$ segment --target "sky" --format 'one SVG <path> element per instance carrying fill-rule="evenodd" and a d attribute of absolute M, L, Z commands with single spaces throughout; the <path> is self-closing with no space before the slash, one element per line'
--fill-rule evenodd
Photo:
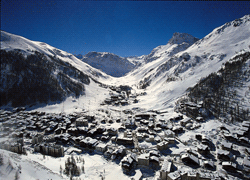
<path fill-rule="evenodd" d="M 44 42 L 62 50 L 75 54 L 85 54 L 92 51 L 113 53 L 123 57 L 146 55 L 150 53 L 155 47 L 166 44 L 172 36 L 174 32 L 188 33 L 200 39 L 204 37 L 208 34 L 215 28 L 228 22 L 242 17 L 250 13 L 250 2 L 246 1 L 168 1 L 94 1 L 72 0 L 1 0 L 1 30 L 18 35 L 22 36 L 31 40 Z"/>

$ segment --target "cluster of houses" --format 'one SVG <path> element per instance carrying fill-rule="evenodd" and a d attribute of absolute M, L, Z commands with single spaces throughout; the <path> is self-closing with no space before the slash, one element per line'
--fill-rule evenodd
<path fill-rule="evenodd" d="M 236 129 L 230 130 L 223 126 L 216 130 L 217 142 L 213 141 L 212 136 L 199 133 L 195 133 L 194 138 L 188 142 L 182 142 L 179 136 L 187 131 L 197 130 L 205 120 L 201 116 L 193 119 L 179 115 L 166 119 L 155 112 L 150 112 L 130 114 L 118 119 L 105 116 L 105 111 L 103 114 L 92 116 L 85 113 L 61 114 L 57 114 L 37 112 L 29 112 L 22 110 L 14 112 L 0 110 L 0 131 L 1 137 L 15 139 L 15 141 L 4 141 L 0 142 L 0 148 L 12 151 L 18 153 L 22 153 L 24 148 L 27 147 L 39 153 L 56 157 L 64 156 L 66 148 L 72 146 L 82 149 L 100 154 L 107 158 L 120 164 L 125 173 L 129 173 L 135 169 L 146 168 L 152 169 L 159 173 L 158 179 L 166 180 L 187 179 L 227 179 L 228 176 L 235 176 L 243 179 L 249 177 L 250 169 L 250 146 L 249 142 L 250 128 L 250 123 L 246 121 L 242 122 Z M 181 145 L 185 149 L 179 153 L 171 153 L 170 148 Z M 125 97 L 129 96 L 129 93 L 120 89 L 120 93 Z M 113 99 L 117 100 L 114 94 Z"/>
<path fill-rule="evenodd" d="M 124 106 L 130 104 L 132 101 L 132 103 L 136 103 L 138 102 L 137 98 L 137 94 L 131 94 L 131 88 L 127 86 L 119 86 L 121 87 L 110 86 L 110 97 L 105 99 L 102 105 L 112 105 L 117 106 L 121 105 Z"/>

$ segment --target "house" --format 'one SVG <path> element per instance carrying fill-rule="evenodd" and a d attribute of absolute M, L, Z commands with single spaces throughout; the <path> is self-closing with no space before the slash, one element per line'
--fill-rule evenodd
<path fill-rule="evenodd" d="M 249 147 L 250 142 L 249 144 L 249 139 L 246 137 L 241 137 L 240 139 L 239 137 L 239 141 L 241 144 L 248 145 Z"/>
<path fill-rule="evenodd" d="M 211 160 L 205 160 L 203 163 L 205 168 L 211 170 L 215 170 L 216 167 L 213 161 Z"/>
<path fill-rule="evenodd" d="M 217 152 L 217 158 L 223 161 L 230 161 L 234 159 L 235 158 L 231 152 L 224 150 L 218 149 Z"/>
<path fill-rule="evenodd" d="M 167 180 L 181 180 L 181 175 L 179 171 L 174 171 L 176 172 L 172 172 L 167 175 Z"/>
<path fill-rule="evenodd" d="M 133 145 L 133 139 L 131 138 L 122 137 L 118 137 L 116 140 L 116 143 L 122 145 Z"/>
<path fill-rule="evenodd" d="M 250 173 L 250 156 L 246 156 L 243 161 L 243 168 L 245 172 Z"/>
<path fill-rule="evenodd" d="M 233 142 L 238 140 L 238 138 L 234 135 L 230 133 L 224 133 L 225 140 L 226 139 L 229 141 Z"/>
<path fill-rule="evenodd" d="M 145 154 L 142 154 L 137 157 L 138 161 L 138 165 L 147 166 L 149 166 L 149 154 L 147 153 L 143 153 Z"/>
<path fill-rule="evenodd" d="M 117 130 L 115 128 L 111 127 L 112 128 L 107 128 L 107 132 L 110 133 L 108 134 L 113 136 L 117 135 Z"/>
<path fill-rule="evenodd" d="M 198 122 L 204 122 L 204 121 L 203 117 L 197 117 L 196 120 Z"/>
<path fill-rule="evenodd" d="M 224 150 L 231 151 L 232 149 L 233 144 L 229 142 L 223 141 L 221 144 L 222 149 Z"/>
<path fill-rule="evenodd" d="M 168 142 L 164 141 L 161 142 L 157 144 L 157 149 L 160 151 L 166 150 L 168 147 Z"/>
<path fill-rule="evenodd" d="M 103 143 L 99 143 L 95 148 L 97 152 L 99 152 L 104 153 L 107 149 L 107 144 Z"/>
<path fill-rule="evenodd" d="M 198 165 L 199 167 L 200 164 L 199 159 L 195 156 L 191 154 L 187 153 L 183 153 L 185 154 L 181 155 L 181 160 L 185 163 L 190 165 L 194 165 L 197 166 Z"/>
<path fill-rule="evenodd" d="M 174 171 L 174 167 L 172 161 L 168 161 L 167 159 L 164 159 L 164 161 L 160 170 L 160 179 L 162 180 L 166 180 L 169 173 L 170 173 Z"/>
<path fill-rule="evenodd" d="M 175 133 L 169 129 L 167 130 L 165 130 L 164 133 L 165 137 L 169 137 L 173 138 L 175 135 Z"/>
<path fill-rule="evenodd" d="M 125 146 L 122 145 L 120 146 L 113 151 L 111 157 L 112 161 L 113 160 L 117 158 L 123 158 L 126 153 L 126 149 Z"/>
<path fill-rule="evenodd" d="M 172 130 L 175 134 L 178 134 L 184 132 L 183 127 L 181 126 L 174 126 Z"/>
<path fill-rule="evenodd" d="M 187 174 L 187 178 L 185 179 L 190 180 L 197 180 L 199 175 L 199 173 L 195 170 L 190 170 L 192 171 L 188 171 Z"/>
<path fill-rule="evenodd" d="M 136 154 L 132 153 L 130 154 L 129 154 L 122 159 L 121 161 L 121 165 L 123 169 L 123 170 L 128 171 L 130 171 L 137 162 L 136 158 Z"/>
<path fill-rule="evenodd" d="M 210 150 L 210 149 L 207 145 L 201 144 L 197 146 L 197 150 L 200 154 L 204 155 L 209 154 Z"/>
<path fill-rule="evenodd" d="M 167 144 L 175 144 L 176 143 L 175 138 L 165 138 L 163 139 L 169 143 Z"/>
<path fill-rule="evenodd" d="M 184 127 L 185 126 L 187 126 L 185 125 L 192 122 L 191 118 L 186 118 L 180 121 L 180 125 Z"/>
<path fill-rule="evenodd" d="M 149 161 L 152 166 L 156 168 L 158 168 L 160 164 L 159 157 L 158 157 L 154 155 L 153 155 L 149 157 Z"/>
<path fill-rule="evenodd" d="M 75 124 L 76 122 L 76 127 L 81 126 L 88 126 L 88 119 L 85 118 L 85 117 L 81 117 L 77 119 L 76 118 Z"/>
<path fill-rule="evenodd" d="M 235 172 L 237 169 L 237 165 L 235 163 L 231 162 L 222 162 L 222 168 L 226 170 L 226 171 Z"/>

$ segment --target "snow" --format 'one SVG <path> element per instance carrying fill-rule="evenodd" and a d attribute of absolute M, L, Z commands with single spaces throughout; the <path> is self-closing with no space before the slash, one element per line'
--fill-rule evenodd
<path fill-rule="evenodd" d="M 64 170 L 65 161 L 71 155 L 66 155 L 60 158 L 56 158 L 48 156 L 43 157 L 43 155 L 39 154 L 33 154 L 29 152 L 27 156 L 23 155 L 20 155 L 7 151 L 0 149 L 0 154 L 3 154 L 4 158 L 4 165 L 0 167 L 0 179 L 14 179 L 15 174 L 19 166 L 21 166 L 20 180 L 35 179 L 51 179 L 55 180 L 64 179 L 70 179 L 65 174 L 60 175 L 60 165 Z M 102 174 L 106 179 L 114 179 L 117 177 L 122 180 L 130 179 L 129 177 L 123 174 L 122 170 L 119 165 L 113 162 L 106 161 L 102 156 L 96 154 L 94 155 L 86 154 L 82 154 L 77 157 L 84 158 L 84 167 L 85 173 L 81 174 L 80 178 L 88 180 L 96 179 L 100 179 Z M 8 166 L 8 160 L 12 161 L 13 167 L 13 171 Z M 77 163 L 78 166 L 81 166 L 82 163 Z"/>
<path fill-rule="evenodd" d="M 91 77 L 90 84 L 85 86 L 86 90 L 84 95 L 78 98 L 69 97 L 61 103 L 56 104 L 38 105 L 30 108 L 29 111 L 36 110 L 51 113 L 62 113 L 84 112 L 102 117 L 110 116 L 126 120 L 129 117 L 121 111 L 126 110 L 130 110 L 142 112 L 146 112 L 150 110 L 157 110 L 167 112 L 161 115 L 157 115 L 157 119 L 161 118 L 166 120 L 179 114 L 174 111 L 175 104 L 178 99 L 185 95 L 187 89 L 193 86 L 201 79 L 213 72 L 217 72 L 223 65 L 223 64 L 236 55 L 250 50 L 250 14 L 243 17 L 241 21 L 234 21 L 217 28 L 201 40 L 198 40 L 192 36 L 187 34 L 176 33 L 168 44 L 156 47 L 148 56 L 122 58 L 110 53 L 94 53 L 98 58 L 98 64 L 108 63 L 107 73 L 110 73 L 115 64 L 109 59 L 113 58 L 118 61 L 133 66 L 132 71 L 121 77 L 112 77 L 95 68 L 83 62 L 71 54 L 53 47 L 48 44 L 29 40 L 25 38 L 2 31 L 1 32 L 1 48 L 9 51 L 15 49 L 20 49 L 27 55 L 33 53 L 33 51 L 39 51 L 47 55 L 56 56 L 66 62 L 68 62 Z M 4 166 L 0 166 L 1 170 L 0 179 L 13 179 L 19 163 L 22 167 L 22 172 L 19 179 L 37 179 L 43 177 L 46 179 L 57 179 L 68 178 L 64 175 L 60 176 L 60 165 L 64 168 L 64 163 L 70 153 L 61 158 L 55 158 L 46 156 L 45 160 L 41 154 L 37 154 L 29 153 L 28 156 L 18 155 L 4 150 L 0 150 L 4 155 L 6 159 L 10 158 L 14 165 L 14 169 L 9 173 L 3 169 L 7 167 L 7 159 Z M 198 129 L 186 131 L 178 136 L 180 142 L 169 146 L 170 153 L 177 156 L 186 151 L 189 144 L 194 142 L 196 134 L 201 134 L 208 137 L 212 142 L 216 146 L 221 144 L 221 133 L 218 129 L 223 125 L 231 132 L 237 131 L 237 125 L 226 124 L 216 119 L 211 119 L 198 125 L 202 125 Z M 101 155 L 80 154 L 85 160 L 85 174 L 79 176 L 84 179 L 100 179 L 102 174 L 107 179 L 129 179 L 129 177 L 123 173 L 120 165 L 105 159 Z M 137 95 L 138 103 L 132 103 L 126 106 L 118 106 L 100 105 L 105 99 L 110 97 L 110 89 L 101 87 L 94 79 L 104 84 L 117 86 L 122 85 L 128 85 L 132 87 L 132 93 Z M 244 99 L 242 106 L 249 107 L 250 103 L 249 99 L 250 95 L 250 82 L 248 78 L 242 88 L 237 89 L 239 94 L 239 98 Z M 143 149 L 152 149 L 157 147 L 154 143 L 144 141 L 137 144 Z M 137 88 L 142 80 L 149 81 L 149 86 L 144 89 Z M 122 125 L 115 122 L 106 127 L 117 129 Z M 90 58 L 93 54 L 93 52 L 86 55 L 82 58 L 89 58 L 89 63 L 93 63 L 95 59 Z M 137 170 L 134 178 L 141 177 L 141 172 Z M 108 115 L 99 111 L 101 109 L 108 111 Z M 104 56 L 111 57 L 103 62 L 102 62 Z M 249 68 L 250 60 L 248 60 L 245 69 Z M 79 151 L 73 148 L 66 152 Z M 238 26 L 233 25 L 238 22 L 242 23 Z M 175 80 L 166 80 L 172 76 Z M 133 69 L 137 64 L 141 64 L 137 68 Z M 0 138 L 0 141 L 5 141 L 5 138 Z M 184 115 L 184 120 L 188 118 Z M 178 126 L 178 123 L 172 125 Z"/>

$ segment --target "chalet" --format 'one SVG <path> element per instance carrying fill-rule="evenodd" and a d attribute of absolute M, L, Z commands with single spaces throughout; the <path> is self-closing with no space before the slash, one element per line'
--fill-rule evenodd
<path fill-rule="evenodd" d="M 148 125 L 149 123 L 149 121 L 144 119 L 142 119 L 141 121 L 140 119 L 140 123 L 144 125 Z"/>
<path fill-rule="evenodd" d="M 156 128 L 158 128 L 162 127 L 163 123 L 161 122 L 156 122 L 155 125 Z"/>
<path fill-rule="evenodd" d="M 226 171 L 235 172 L 237 169 L 237 165 L 235 163 L 231 162 L 222 162 L 222 168 L 226 170 Z"/>
<path fill-rule="evenodd" d="M 107 149 L 107 144 L 103 143 L 99 143 L 95 148 L 96 151 L 99 152 L 104 153 Z"/>
<path fill-rule="evenodd" d="M 154 139 L 154 142 L 159 143 L 162 141 L 160 137 L 158 136 L 157 135 Z"/>
<path fill-rule="evenodd" d="M 248 121 L 243 121 L 241 125 L 243 127 L 245 127 L 249 129 L 250 127 L 250 122 Z"/>
<path fill-rule="evenodd" d="M 78 131 L 78 134 L 82 135 L 86 135 L 88 132 L 88 128 L 86 127 L 77 127 Z"/>
<path fill-rule="evenodd" d="M 250 173 L 250 156 L 246 156 L 243 161 L 243 168 L 245 172 Z"/>
<path fill-rule="evenodd" d="M 122 106 L 124 106 L 128 104 L 128 101 L 126 100 L 121 100 L 121 102 L 120 102 Z"/>
<path fill-rule="evenodd" d="M 95 127 L 94 129 L 90 129 L 87 133 L 87 136 L 91 137 L 95 137 L 93 136 L 97 135 L 97 129 Z"/>
<path fill-rule="evenodd" d="M 182 126 L 174 126 L 172 130 L 175 134 L 178 134 L 183 132 L 184 131 Z"/>
<path fill-rule="evenodd" d="M 137 130 L 137 132 L 143 133 L 148 131 L 148 129 L 147 128 L 142 126 L 143 127 L 139 127 L 135 130 Z"/>
<path fill-rule="evenodd" d="M 157 128 L 154 128 L 154 131 L 157 133 L 159 133 L 163 130 L 159 127 L 155 127 Z"/>
<path fill-rule="evenodd" d="M 117 130 L 115 128 L 111 127 L 112 128 L 108 128 L 107 131 L 109 134 L 110 135 L 114 136 L 117 135 Z"/>
<path fill-rule="evenodd" d="M 211 170 L 215 170 L 216 167 L 213 161 L 211 160 L 205 160 L 203 163 L 205 168 Z"/>
<path fill-rule="evenodd" d="M 172 137 L 172 139 L 175 135 L 176 134 L 172 131 L 168 129 L 169 130 L 165 130 L 164 133 L 165 137 Z"/>
<path fill-rule="evenodd" d="M 187 126 L 185 125 L 192 122 L 191 118 L 186 118 L 180 121 L 180 123 L 181 126 Z"/>
<path fill-rule="evenodd" d="M 193 149 L 189 148 L 185 150 L 187 151 L 186 152 L 195 156 L 198 157 L 198 152 Z"/>
<path fill-rule="evenodd" d="M 226 139 L 229 141 L 233 142 L 238 140 L 238 138 L 234 135 L 230 133 L 224 133 L 225 140 Z"/>
<path fill-rule="evenodd" d="M 143 154 L 142 154 L 137 157 L 138 161 L 138 165 L 145 166 L 149 166 L 149 154 L 147 153 Z"/>
<path fill-rule="evenodd" d="M 167 144 L 175 144 L 176 142 L 175 138 L 165 138 L 163 139 L 169 143 Z"/>
<path fill-rule="evenodd" d="M 195 120 L 198 122 L 204 122 L 204 121 L 203 117 L 197 117 Z"/>
<path fill-rule="evenodd" d="M 164 141 L 161 142 L 157 144 L 157 149 L 160 151 L 166 150 L 168 147 L 168 142 Z"/>
<path fill-rule="evenodd" d="M 129 154 L 126 156 L 121 160 L 121 164 L 122 168 L 126 171 L 130 171 L 133 167 L 133 165 L 137 163 L 136 156 L 137 155 L 132 153 L 130 154 Z"/>
<path fill-rule="evenodd" d="M 97 140 L 90 137 L 88 137 L 86 138 L 81 140 L 79 144 L 80 144 L 81 147 L 92 149 L 96 149 L 94 148 L 98 145 L 98 141 Z"/>
<path fill-rule="evenodd" d="M 218 149 L 217 152 L 217 158 L 223 161 L 232 161 L 234 158 L 233 154 L 231 152 L 224 150 L 222 150 Z"/>
<path fill-rule="evenodd" d="M 145 139 L 147 142 L 154 142 L 154 136 L 153 135 L 149 135 L 149 137 Z"/>
<path fill-rule="evenodd" d="M 197 180 L 199 175 L 199 173 L 195 170 L 191 170 L 193 171 L 188 171 L 187 174 L 187 178 L 185 179 L 190 180 Z"/>
<path fill-rule="evenodd" d="M 208 146 L 203 144 L 201 144 L 197 146 L 197 150 L 200 154 L 205 155 L 209 154 L 210 150 Z"/>
<path fill-rule="evenodd" d="M 113 151 L 111 157 L 112 161 L 113 160 L 117 158 L 123 158 L 126 153 L 126 148 L 122 145 L 120 146 Z"/>
<path fill-rule="evenodd" d="M 156 168 L 158 168 L 160 164 L 159 157 L 158 157 L 154 155 L 153 155 L 149 157 L 149 161 L 152 166 Z"/>
<path fill-rule="evenodd" d="M 239 137 L 239 142 L 242 144 L 249 146 L 250 144 L 249 139 L 246 137 L 241 137 L 240 139 Z"/>
<path fill-rule="evenodd" d="M 174 171 L 174 167 L 172 161 L 168 161 L 167 159 L 164 159 L 164 161 L 160 170 L 160 179 L 162 180 L 166 180 L 169 173 L 170 173 Z"/>
<path fill-rule="evenodd" d="M 151 150 L 149 153 L 150 156 L 153 156 L 160 157 L 160 152 L 156 150 Z"/>
<path fill-rule="evenodd" d="M 118 137 L 116 140 L 116 143 L 122 145 L 133 145 L 133 139 L 131 138 L 122 137 Z"/>
<path fill-rule="evenodd" d="M 183 153 L 185 154 L 181 155 L 181 160 L 185 163 L 190 165 L 194 165 L 197 166 L 198 165 L 199 167 L 200 164 L 199 159 L 193 155 L 188 153 Z"/>
<path fill-rule="evenodd" d="M 76 127 L 72 127 L 68 129 L 68 133 L 73 136 L 77 136 L 78 134 L 79 133 L 77 128 Z"/>
<path fill-rule="evenodd" d="M 136 133 L 136 136 L 139 141 L 142 140 L 143 140 L 144 137 L 142 133 Z"/>
<path fill-rule="evenodd" d="M 155 126 L 153 122 L 149 122 L 148 127 L 148 128 L 153 129 Z"/>
<path fill-rule="evenodd" d="M 233 144 L 229 142 L 223 141 L 221 144 L 222 150 L 224 150 L 231 151 L 232 149 Z"/>
<path fill-rule="evenodd" d="M 85 118 L 85 117 L 81 117 L 77 119 L 76 120 L 75 122 L 77 127 L 80 126 L 88 126 L 88 119 Z"/>
<path fill-rule="evenodd" d="M 137 114 L 136 116 L 135 114 L 135 118 L 140 117 L 142 119 L 144 119 L 149 120 L 150 116 L 150 114 Z"/>
<path fill-rule="evenodd" d="M 167 175 L 167 180 L 181 180 L 181 175 L 179 171 L 174 171 L 176 172 L 172 172 Z"/>

